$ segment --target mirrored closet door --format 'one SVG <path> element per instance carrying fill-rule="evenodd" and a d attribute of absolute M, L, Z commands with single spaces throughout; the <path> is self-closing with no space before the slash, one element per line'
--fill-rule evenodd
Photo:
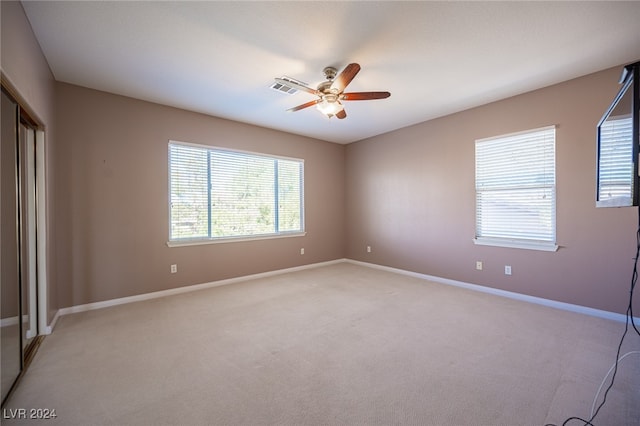
<path fill-rule="evenodd" d="M 0 338 L 1 349 L 0 360 L 1 380 L 0 387 L 3 405 L 18 380 L 35 348 L 39 333 L 38 328 L 36 225 L 37 212 L 36 197 L 35 137 L 36 133 L 36 125 L 22 113 L 18 103 L 2 88 L 0 172 L 1 177 L 0 198 Z"/>

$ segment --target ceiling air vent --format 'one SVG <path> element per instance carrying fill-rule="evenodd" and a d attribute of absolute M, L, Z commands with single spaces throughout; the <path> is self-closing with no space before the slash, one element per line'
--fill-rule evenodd
<path fill-rule="evenodd" d="M 298 90 L 278 82 L 276 82 L 269 87 L 277 91 L 291 95 L 297 93 Z M 292 82 L 296 84 L 306 86 L 307 84 L 289 77 L 283 76 L 280 80 L 288 81 Z"/>

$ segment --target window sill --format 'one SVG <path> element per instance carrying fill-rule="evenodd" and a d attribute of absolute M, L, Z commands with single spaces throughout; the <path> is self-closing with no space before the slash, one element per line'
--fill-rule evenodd
<path fill-rule="evenodd" d="M 596 200 L 596 208 L 603 207 L 626 207 L 633 206 L 633 199 L 630 197 L 614 197 L 600 200 Z"/>
<path fill-rule="evenodd" d="M 283 238 L 306 236 L 306 232 L 302 232 L 296 232 L 276 234 L 256 236 L 234 237 L 215 238 L 205 239 L 182 240 L 169 241 L 165 244 L 169 247 L 180 247 L 187 246 L 204 245 L 226 243 L 241 242 L 261 240 Z"/>
<path fill-rule="evenodd" d="M 473 240 L 474 244 L 479 245 L 491 246 L 509 248 L 525 249 L 543 251 L 554 252 L 558 250 L 559 246 L 552 243 L 531 241 L 490 238 L 475 238 Z"/>

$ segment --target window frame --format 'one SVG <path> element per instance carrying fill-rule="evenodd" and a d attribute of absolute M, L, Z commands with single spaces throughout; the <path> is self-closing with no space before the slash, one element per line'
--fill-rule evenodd
<path fill-rule="evenodd" d="M 556 149 L 557 138 L 555 125 L 554 125 L 479 139 L 475 140 L 475 170 L 474 174 L 475 186 L 475 236 L 473 240 L 474 244 L 479 245 L 492 246 L 510 248 L 525 249 L 554 252 L 558 250 L 557 239 L 557 214 Z M 551 207 L 552 215 L 551 223 L 552 229 L 553 241 L 528 238 L 519 238 L 515 236 L 515 232 L 501 236 L 484 236 L 480 235 L 480 216 L 481 212 L 479 202 L 478 171 L 478 156 L 477 151 L 479 143 L 484 143 L 494 141 L 497 143 L 506 139 L 511 139 L 542 132 L 553 130 L 553 182 L 550 188 L 553 195 L 553 199 Z M 544 188 L 550 186 L 545 183 L 538 187 L 523 185 L 519 187 L 511 187 L 505 191 L 529 188 Z"/>
<path fill-rule="evenodd" d="M 262 153 L 258 152 L 215 146 L 199 144 L 174 140 L 169 140 L 167 152 L 167 169 L 168 173 L 167 180 L 168 195 L 167 199 L 168 217 L 168 233 L 167 246 L 172 247 L 213 244 L 283 238 L 297 237 L 306 235 L 305 224 L 305 198 L 304 193 L 305 181 L 304 177 L 305 165 L 304 159 Z M 300 194 L 300 230 L 278 231 L 269 233 L 229 236 L 212 236 L 210 223 L 208 224 L 209 230 L 209 235 L 204 237 L 182 238 L 172 238 L 172 173 L 171 150 L 172 145 L 199 149 L 210 152 L 227 153 L 258 157 L 262 159 L 292 161 L 300 164 L 299 188 Z M 210 161 L 207 165 L 208 185 L 211 185 L 211 166 Z M 274 175 L 274 185 L 278 184 Z M 211 199 L 207 200 L 210 208 Z M 279 190 L 276 185 L 275 192 Z M 276 194 L 274 200 L 278 199 Z M 276 219 L 279 214 L 275 214 Z"/>
<path fill-rule="evenodd" d="M 597 128 L 597 158 L 596 181 L 596 207 L 624 207 L 637 206 L 639 202 L 639 193 L 640 178 L 638 172 L 638 133 L 640 129 L 639 114 L 635 113 L 639 109 L 634 100 L 640 98 L 640 76 L 638 76 L 639 63 L 625 67 L 620 81 L 623 85 L 599 122 Z M 623 111 L 621 116 L 618 112 L 618 117 L 629 115 L 631 127 L 631 133 L 628 138 L 628 143 L 631 150 L 631 158 L 627 160 L 632 167 L 632 173 L 625 185 L 629 185 L 629 196 L 602 196 L 603 182 L 603 170 L 615 171 L 615 167 L 603 167 L 603 148 L 615 149 L 616 145 L 604 143 L 603 136 L 602 132 L 604 125 L 611 121 L 619 121 L 614 114 L 620 105 L 624 109 L 625 105 L 629 107 L 629 111 Z M 625 100 L 625 96 L 629 96 L 630 100 Z"/>
<path fill-rule="evenodd" d="M 598 127 L 599 138 L 598 145 L 599 160 L 597 170 L 597 184 L 596 207 L 625 207 L 634 205 L 636 193 L 635 188 L 637 184 L 635 177 L 637 176 L 633 142 L 633 118 L 631 112 L 626 116 L 611 116 Z M 625 195 L 604 196 L 605 192 L 611 191 L 611 187 L 619 187 L 613 192 L 621 192 L 620 187 L 624 187 Z M 616 131 L 624 135 L 616 137 L 610 135 Z M 616 158 L 623 149 L 624 158 Z M 624 176 L 620 173 L 621 169 L 626 172 Z M 611 155 L 606 155 L 608 152 L 615 152 Z M 606 161 L 609 167 L 603 167 Z M 614 129 L 618 124 L 618 130 Z M 617 150 L 618 155 L 614 155 Z"/>

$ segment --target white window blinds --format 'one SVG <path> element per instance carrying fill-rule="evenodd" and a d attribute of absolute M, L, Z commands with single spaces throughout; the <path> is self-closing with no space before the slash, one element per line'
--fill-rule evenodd
<path fill-rule="evenodd" d="M 600 125 L 598 185 L 598 202 L 604 205 L 632 205 L 634 174 L 632 132 L 632 119 L 630 115 L 626 117 L 610 118 Z"/>
<path fill-rule="evenodd" d="M 501 245 L 548 250 L 555 250 L 555 218 L 556 202 L 555 179 L 555 126 L 491 138 L 476 140 L 476 242 L 482 244 Z"/>
<path fill-rule="evenodd" d="M 304 164 L 302 160 L 277 157 L 180 143 L 169 142 L 170 241 L 227 239 L 232 238 L 246 238 L 299 233 L 304 231 L 303 210 Z"/>

